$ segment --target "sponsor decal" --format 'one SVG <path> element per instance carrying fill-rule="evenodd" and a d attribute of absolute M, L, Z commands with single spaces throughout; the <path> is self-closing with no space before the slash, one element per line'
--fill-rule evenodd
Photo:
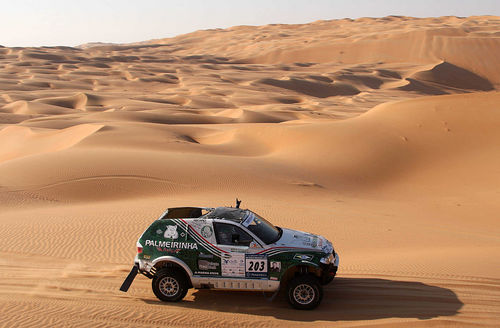
<path fill-rule="evenodd" d="M 245 249 L 231 248 L 230 251 L 234 253 L 245 253 L 246 251 Z"/>
<path fill-rule="evenodd" d="M 246 277 L 259 278 L 266 278 L 268 271 L 268 260 L 266 254 L 245 254 L 245 273 Z"/>
<path fill-rule="evenodd" d="M 213 228 L 208 225 L 206 225 L 201 228 L 201 234 L 203 237 L 208 239 L 209 238 L 213 235 Z"/>
<path fill-rule="evenodd" d="M 185 249 L 198 249 L 198 245 L 196 243 L 186 242 L 163 241 L 153 240 L 146 240 L 145 242 L 145 246 L 151 246 L 163 248 Z"/>
<path fill-rule="evenodd" d="M 213 271 L 218 269 L 219 267 L 219 263 L 217 262 L 213 262 L 205 260 L 198 260 L 198 269 L 204 271 Z"/>
<path fill-rule="evenodd" d="M 259 244 L 257 242 L 253 241 L 252 241 L 249 246 L 249 248 L 260 248 Z"/>
<path fill-rule="evenodd" d="M 278 274 L 281 270 L 281 262 L 277 261 L 270 261 L 270 272 L 278 272 Z"/>
<path fill-rule="evenodd" d="M 174 249 L 168 248 L 156 247 L 157 250 L 161 252 L 171 253 L 176 254 L 180 252 L 182 250 L 180 249 Z"/>
<path fill-rule="evenodd" d="M 199 233 L 201 234 L 202 229 L 206 226 L 210 226 L 211 224 L 205 220 L 199 219 L 195 219 L 197 220 L 191 220 L 189 223 L 192 229 L 193 228 Z"/>
<path fill-rule="evenodd" d="M 199 275 L 219 275 L 219 273 L 217 272 L 201 271 L 195 271 L 194 274 Z"/>
<path fill-rule="evenodd" d="M 321 238 L 319 238 L 319 236 L 307 233 L 303 233 L 301 234 L 295 234 L 292 236 L 296 239 L 300 240 L 303 246 L 315 248 L 323 243 L 322 242 Z"/>
<path fill-rule="evenodd" d="M 214 255 L 210 254 L 201 253 L 197 256 L 200 258 L 205 259 L 210 259 L 214 258 Z"/>
<path fill-rule="evenodd" d="M 199 230 L 201 227 L 207 224 L 206 220 L 202 219 L 195 219 L 190 221 L 190 224 Z"/>
<path fill-rule="evenodd" d="M 222 276 L 235 277 L 245 277 L 245 255 L 241 253 L 235 253 L 227 258 L 225 257 L 221 259 L 221 272 Z"/>
<path fill-rule="evenodd" d="M 244 227 L 248 227 L 253 221 L 255 217 L 253 214 L 254 213 L 249 212 L 248 216 L 246 217 L 242 223 L 242 224 Z"/>
<path fill-rule="evenodd" d="M 227 252 L 219 248 L 213 244 L 208 240 L 204 239 L 201 235 L 192 225 L 188 225 L 184 220 L 180 219 L 172 219 L 171 221 L 175 223 L 181 230 L 186 231 L 188 236 L 189 236 L 200 246 L 204 248 L 209 252 L 215 256 L 220 258 L 222 256 L 227 255 Z M 216 240 L 213 236 L 211 239 Z M 197 221 L 203 221 L 202 219 Z"/>
<path fill-rule="evenodd" d="M 318 246 L 318 237 L 316 236 L 312 236 L 314 237 L 304 237 L 303 240 L 303 245 L 306 246 L 310 247 L 315 248 Z"/>
<path fill-rule="evenodd" d="M 302 260 L 309 261 L 313 259 L 313 256 L 312 255 L 300 254 L 295 254 L 294 259 L 297 260 Z"/>
<path fill-rule="evenodd" d="M 164 234 L 164 238 L 169 239 L 177 239 L 179 235 L 177 231 L 177 225 L 167 225 Z"/>
<path fill-rule="evenodd" d="M 159 229 L 155 231 L 157 232 L 156 233 L 160 235 L 163 233 L 163 230 Z"/>

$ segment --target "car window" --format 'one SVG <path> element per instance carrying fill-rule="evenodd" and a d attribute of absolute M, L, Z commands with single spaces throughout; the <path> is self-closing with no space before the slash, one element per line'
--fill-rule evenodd
<path fill-rule="evenodd" d="M 281 230 L 273 225 L 269 222 L 257 214 L 247 210 L 247 215 L 244 222 L 241 224 L 244 226 L 264 242 L 264 243 L 269 244 L 275 243 L 277 241 L 281 238 Z"/>
<path fill-rule="evenodd" d="M 243 246 L 249 246 L 253 239 L 253 238 L 240 228 L 230 224 L 218 223 L 214 223 L 215 230 L 217 243 L 220 245 Z"/>

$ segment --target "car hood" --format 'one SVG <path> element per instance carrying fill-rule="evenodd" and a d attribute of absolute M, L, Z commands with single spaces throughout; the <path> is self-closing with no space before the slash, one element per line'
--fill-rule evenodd
<path fill-rule="evenodd" d="M 283 232 L 281 238 L 275 244 L 280 247 L 293 247 L 310 249 L 315 251 L 319 251 L 323 252 L 328 253 L 332 252 L 333 248 L 331 243 L 325 238 L 321 236 L 305 232 L 282 228 Z"/>

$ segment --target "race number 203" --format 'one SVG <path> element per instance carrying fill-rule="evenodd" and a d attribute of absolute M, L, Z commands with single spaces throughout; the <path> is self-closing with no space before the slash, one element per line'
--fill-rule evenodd
<path fill-rule="evenodd" d="M 268 269 L 268 262 L 267 255 L 263 254 L 247 254 L 245 257 L 245 272 L 247 277 L 267 277 Z"/>

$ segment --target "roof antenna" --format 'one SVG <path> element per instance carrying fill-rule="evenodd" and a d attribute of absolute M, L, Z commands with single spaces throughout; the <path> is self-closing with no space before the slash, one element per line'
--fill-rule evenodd
<path fill-rule="evenodd" d="M 236 199 L 236 208 L 240 208 L 241 200 L 240 201 L 237 197 Z"/>

